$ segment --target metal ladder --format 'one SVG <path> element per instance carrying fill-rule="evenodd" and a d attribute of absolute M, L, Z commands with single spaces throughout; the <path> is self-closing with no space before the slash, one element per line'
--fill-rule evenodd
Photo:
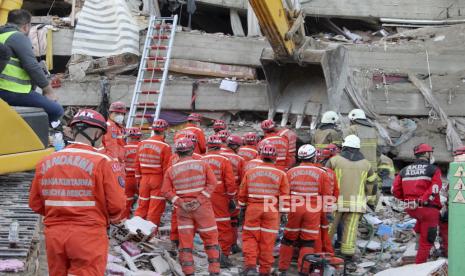
<path fill-rule="evenodd" d="M 158 119 L 160 115 L 163 97 L 168 74 L 171 53 L 176 30 L 178 17 L 175 15 L 172 17 L 159 17 L 151 16 L 150 20 L 139 69 L 126 126 L 127 128 L 132 127 L 137 127 L 143 130 L 151 130 L 149 123 L 153 120 Z"/>

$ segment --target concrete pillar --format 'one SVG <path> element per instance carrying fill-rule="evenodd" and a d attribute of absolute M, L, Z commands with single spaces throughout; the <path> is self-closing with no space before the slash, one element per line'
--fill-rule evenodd
<path fill-rule="evenodd" d="M 449 268 L 449 276 L 459 276 L 464 275 L 465 267 L 464 256 L 465 258 L 465 180 L 465 162 L 451 162 L 449 168 L 449 244 L 449 250 L 448 254 Z"/>

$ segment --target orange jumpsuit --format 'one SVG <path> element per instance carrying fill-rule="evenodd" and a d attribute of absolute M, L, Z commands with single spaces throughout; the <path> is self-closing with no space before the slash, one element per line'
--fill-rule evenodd
<path fill-rule="evenodd" d="M 320 224 L 323 207 L 323 196 L 329 195 L 330 181 L 327 172 L 311 163 L 307 163 L 303 162 L 298 166 L 291 169 L 286 173 L 289 180 L 291 197 L 291 211 L 288 217 L 288 222 L 285 227 L 283 239 L 281 243 L 280 251 L 279 270 L 285 271 L 289 268 L 293 254 L 293 244 L 298 241 L 300 244 L 300 250 L 298 262 L 298 268 L 300 268 L 302 263 L 302 258 L 307 254 L 314 253 L 314 249 L 316 240 L 320 239 Z"/>
<path fill-rule="evenodd" d="M 165 208 L 165 199 L 161 194 L 161 190 L 164 173 L 170 165 L 171 151 L 171 147 L 164 142 L 164 137 L 155 135 L 148 139 L 144 140 L 139 143 L 135 166 L 136 170 L 136 177 L 140 177 L 139 198 L 139 205 L 135 213 L 135 215 L 149 220 L 158 225 Z"/>
<path fill-rule="evenodd" d="M 332 244 L 332 239 L 329 235 L 329 231 L 330 223 L 327 218 L 326 215 L 322 215 L 321 218 L 320 239 L 316 241 L 315 248 L 317 252 L 326 252 L 334 254 L 334 250 Z M 335 173 L 331 168 L 324 167 L 320 164 L 315 164 L 315 166 L 322 167 L 327 173 L 329 177 L 330 181 L 329 191 L 330 195 L 334 197 L 334 203 L 335 205 L 339 196 L 339 186 L 337 178 Z"/>
<path fill-rule="evenodd" d="M 246 160 L 244 161 L 249 161 L 258 157 L 258 151 L 256 146 L 249 145 L 245 145 L 240 147 L 237 154 L 244 158 Z"/>
<path fill-rule="evenodd" d="M 281 170 L 276 168 L 273 164 L 265 163 L 260 166 L 251 169 L 246 172 L 242 181 L 238 199 L 241 206 L 246 206 L 245 220 L 242 233 L 244 261 L 246 268 L 255 268 L 257 263 L 257 258 L 260 266 L 258 271 L 262 274 L 269 274 L 274 261 L 273 250 L 277 235 L 279 230 L 280 216 L 278 206 L 280 200 L 279 196 L 289 196 L 289 185 L 286 173 Z"/>
<path fill-rule="evenodd" d="M 194 133 L 197 137 L 197 142 L 195 147 L 194 152 L 200 154 L 204 154 L 206 151 L 206 142 L 205 135 L 202 129 L 197 126 L 197 125 L 189 123 L 187 123 L 185 128 L 182 130 L 190 131 Z"/>
<path fill-rule="evenodd" d="M 177 214 L 179 241 L 179 258 L 184 274 L 194 274 L 195 270 L 193 255 L 193 241 L 196 229 L 204 243 L 205 250 L 208 257 L 210 273 L 220 273 L 218 237 L 218 232 L 210 198 L 217 185 L 216 177 L 209 165 L 200 160 L 195 160 L 190 157 L 180 159 L 178 163 L 169 168 L 166 173 L 163 181 L 162 194 L 177 207 Z M 182 204 L 191 201 L 195 199 L 199 201 L 200 207 L 194 211 L 188 212 L 181 208 Z"/>
<path fill-rule="evenodd" d="M 37 165 L 34 179 L 31 186 L 29 198 L 29 205 L 32 210 L 44 217 L 46 250 L 50 275 L 58 276 L 75 275 L 104 275 L 107 263 L 108 245 L 107 226 L 111 223 L 117 223 L 122 220 L 125 207 L 125 197 L 123 187 L 124 179 L 115 177 L 115 170 L 122 168 L 118 166 L 112 166 L 114 162 L 107 156 L 98 152 L 91 146 L 79 143 L 75 143 L 58 152 L 44 158 Z"/>
<path fill-rule="evenodd" d="M 282 137 L 275 135 L 270 134 L 260 142 L 261 144 L 265 143 L 269 143 L 274 145 L 276 147 L 277 155 L 276 164 L 275 164 L 277 168 L 282 170 L 285 171 L 289 168 L 288 165 L 290 163 L 288 159 L 288 154 L 289 144 L 287 138 Z"/>
<path fill-rule="evenodd" d="M 231 223 L 231 215 L 229 211 L 229 203 L 237 193 L 237 186 L 235 185 L 233 169 L 231 163 L 228 158 L 220 155 L 221 151 L 210 151 L 201 158 L 205 163 L 209 164 L 216 177 L 217 185 L 211 197 L 214 212 L 219 234 L 219 242 L 223 255 L 230 256 L 230 249 L 234 242 L 233 229 Z"/>
<path fill-rule="evenodd" d="M 124 147 L 126 143 L 125 140 L 125 131 L 124 127 L 119 125 L 110 119 L 107 119 L 107 133 L 103 136 L 102 143 L 105 149 L 105 153 L 112 158 L 117 159 L 120 163 L 124 164 L 125 151 Z"/>
<path fill-rule="evenodd" d="M 289 144 L 287 159 L 288 163 L 288 168 L 290 168 L 294 166 L 296 162 L 296 153 L 297 135 L 295 132 L 287 128 L 282 128 L 284 129 L 279 130 L 277 134 L 277 135 L 285 138 L 288 140 Z"/>
<path fill-rule="evenodd" d="M 246 163 L 244 167 L 244 176 L 246 172 L 251 169 L 261 165 L 264 163 L 263 160 L 259 159 L 254 159 L 247 162 Z"/>
<path fill-rule="evenodd" d="M 179 241 L 178 229 L 177 216 L 177 210 L 176 212 L 177 207 L 173 205 L 173 207 L 171 217 L 171 223 L 170 240 L 173 241 Z M 169 162 L 171 167 L 172 166 L 176 164 L 180 159 L 179 155 L 176 153 L 172 154 Z M 198 154 L 194 153 L 193 152 L 192 159 L 199 160 L 203 157 L 202 156 Z"/>
<path fill-rule="evenodd" d="M 126 179 L 125 184 L 126 204 L 126 210 L 124 216 L 125 218 L 129 218 L 131 211 L 131 209 L 134 203 L 134 198 L 138 191 L 137 183 L 135 175 L 135 161 L 137 153 L 138 142 L 130 142 L 124 146 L 125 152 L 125 170 L 126 174 L 125 179 Z"/>
<path fill-rule="evenodd" d="M 235 180 L 236 190 L 239 190 L 239 188 L 244 172 L 245 160 L 231 149 L 227 148 L 221 152 L 221 156 L 222 155 L 228 158 L 232 165 Z M 240 209 L 240 205 L 236 204 L 236 209 L 230 213 L 231 217 L 231 225 L 233 229 L 233 244 L 237 244 L 238 232 L 238 228 Z M 234 199 L 236 203 L 237 203 L 237 195 Z"/>

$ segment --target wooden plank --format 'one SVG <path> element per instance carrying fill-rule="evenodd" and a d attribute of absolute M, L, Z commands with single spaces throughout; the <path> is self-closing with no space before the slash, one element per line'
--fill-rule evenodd
<path fill-rule="evenodd" d="M 251 79 L 256 79 L 256 72 L 254 68 L 244 66 L 220 64 L 205 62 L 191 60 L 177 59 L 172 59 L 169 68 L 170 72 L 173 72 L 191 75 L 196 75 L 216 77 L 226 78 Z"/>

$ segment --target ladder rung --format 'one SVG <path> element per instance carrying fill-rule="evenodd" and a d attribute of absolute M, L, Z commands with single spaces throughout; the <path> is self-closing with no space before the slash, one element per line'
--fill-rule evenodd
<path fill-rule="evenodd" d="M 152 37 L 154 38 L 152 39 L 157 39 L 164 40 L 169 39 L 169 35 L 156 35 Z"/>
<path fill-rule="evenodd" d="M 156 49 L 161 50 L 167 50 L 168 48 L 168 46 L 162 46 L 156 45 L 152 45 L 151 48 L 153 50 L 158 50 Z"/>
<path fill-rule="evenodd" d="M 161 92 L 157 90 L 145 90 L 143 91 L 138 92 L 143 95 L 153 95 L 158 94 Z"/>
<path fill-rule="evenodd" d="M 141 102 L 136 105 L 139 107 L 154 107 L 158 104 L 151 102 Z"/>
<path fill-rule="evenodd" d="M 164 69 L 160 67 L 149 67 L 144 69 L 147 71 L 162 72 L 163 72 Z"/>
<path fill-rule="evenodd" d="M 150 56 L 149 55 L 148 60 L 150 60 L 165 61 L 166 59 L 166 57 L 156 57 Z"/>
<path fill-rule="evenodd" d="M 172 25 L 170 24 L 156 24 L 154 27 L 154 29 L 159 30 L 162 28 L 167 30 L 171 30 Z"/>
<path fill-rule="evenodd" d="M 137 115 L 133 115 L 133 117 L 138 118 L 151 118 L 154 116 L 151 114 L 135 114 Z"/>
<path fill-rule="evenodd" d="M 163 80 L 161 79 L 155 78 L 157 79 L 143 79 L 143 82 L 146 83 L 159 83 Z"/>

